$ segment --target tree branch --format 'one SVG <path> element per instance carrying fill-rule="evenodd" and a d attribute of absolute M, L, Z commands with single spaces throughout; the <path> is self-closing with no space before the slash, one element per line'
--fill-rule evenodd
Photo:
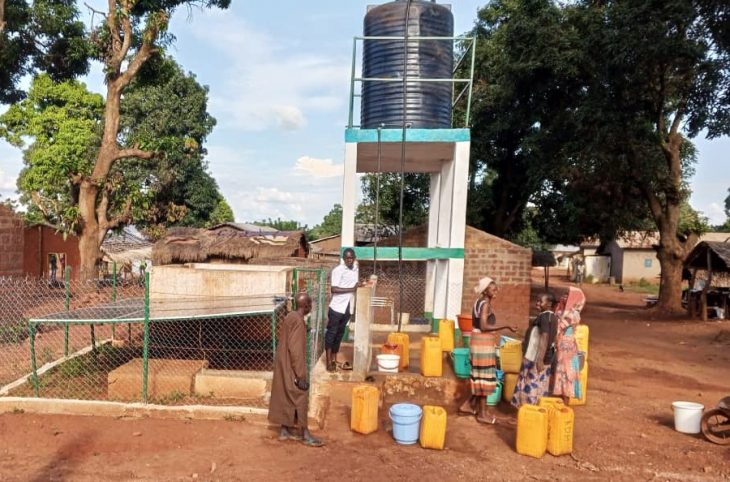
<path fill-rule="evenodd" d="M 112 229 L 117 227 L 123 223 L 126 223 L 130 221 L 131 217 L 132 203 L 132 198 L 125 200 L 125 205 L 122 213 L 118 216 L 112 219 L 108 224 L 108 228 Z"/>
<path fill-rule="evenodd" d="M 0 35 L 3 32 L 6 24 L 4 16 L 5 4 L 5 0 L 0 0 Z"/>
<path fill-rule="evenodd" d="M 107 14 L 105 12 L 98 10 L 94 9 L 92 6 L 85 2 L 84 3 L 84 4 L 92 13 L 101 15 L 102 17 L 106 19 L 107 18 Z"/>
<path fill-rule="evenodd" d="M 139 49 L 130 62 L 126 70 L 123 72 L 118 80 L 118 86 L 121 90 L 128 85 L 142 66 L 152 55 L 156 50 L 153 44 L 154 40 L 156 40 L 159 33 L 159 29 L 156 24 L 152 23 L 148 27 L 143 34 L 143 42 Z"/>
<path fill-rule="evenodd" d="M 111 45 L 112 54 L 109 58 L 109 61 L 112 73 L 116 74 L 120 68 L 122 59 L 118 59 L 117 53 L 120 49 L 122 44 L 117 25 L 116 0 L 108 0 L 108 13 L 106 17 L 107 24 L 112 38 L 112 47 Z"/>
<path fill-rule="evenodd" d="M 115 160 L 124 158 L 129 157 L 135 157 L 143 159 L 150 159 L 156 155 L 156 152 L 151 151 L 147 151 L 134 147 L 135 148 L 122 149 L 118 150 L 115 156 Z"/>
<path fill-rule="evenodd" d="M 101 199 L 96 209 L 98 223 L 101 229 L 103 230 L 107 229 L 108 219 L 109 195 L 108 189 L 103 189 Z"/>

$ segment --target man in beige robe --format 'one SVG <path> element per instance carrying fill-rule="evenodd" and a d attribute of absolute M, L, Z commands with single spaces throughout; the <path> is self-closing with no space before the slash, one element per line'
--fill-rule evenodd
<path fill-rule="evenodd" d="M 297 309 L 286 316 L 281 327 L 278 346 L 275 361 L 268 418 L 270 422 L 281 425 L 279 441 L 298 440 L 309 446 L 322 446 L 324 442 L 312 436 L 308 429 L 307 424 L 309 385 L 306 360 L 306 329 L 305 316 L 310 313 L 312 305 L 311 298 L 305 293 L 301 293 L 296 296 L 296 303 Z M 301 428 L 302 436 L 296 433 L 296 428 Z"/>

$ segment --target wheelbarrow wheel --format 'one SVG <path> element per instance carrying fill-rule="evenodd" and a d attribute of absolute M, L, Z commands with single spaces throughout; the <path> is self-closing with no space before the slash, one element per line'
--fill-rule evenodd
<path fill-rule="evenodd" d="M 730 417 L 728 417 L 727 413 L 719 409 L 711 409 L 703 414 L 701 421 L 701 430 L 704 436 L 711 442 L 722 445 L 730 445 Z"/>

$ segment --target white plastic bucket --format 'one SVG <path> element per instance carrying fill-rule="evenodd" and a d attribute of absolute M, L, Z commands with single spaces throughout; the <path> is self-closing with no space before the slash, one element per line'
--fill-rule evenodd
<path fill-rule="evenodd" d="M 399 368 L 400 356 L 396 354 L 380 354 L 376 356 L 378 368 L 378 371 L 383 372 L 393 373 L 397 373 Z"/>
<path fill-rule="evenodd" d="M 704 407 L 702 404 L 684 401 L 676 401 L 672 403 L 674 415 L 675 430 L 682 433 L 695 434 L 700 433 L 701 418 L 703 413 Z"/>

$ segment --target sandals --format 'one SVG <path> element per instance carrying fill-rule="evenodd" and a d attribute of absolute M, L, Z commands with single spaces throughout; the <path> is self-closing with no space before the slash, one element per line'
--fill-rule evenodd
<path fill-rule="evenodd" d="M 351 362 L 346 361 L 341 363 L 336 363 L 336 367 L 344 371 L 350 371 L 354 369 L 350 363 Z"/>
<path fill-rule="evenodd" d="M 302 436 L 300 435 L 290 433 L 288 434 L 280 434 L 278 438 L 278 440 L 282 442 L 287 441 L 302 441 L 304 440 Z"/>
<path fill-rule="evenodd" d="M 487 419 L 482 419 L 477 416 L 475 418 L 477 422 L 482 424 L 489 425 L 495 425 L 497 420 L 497 416 L 492 414 L 491 416 L 491 420 Z"/>
<path fill-rule="evenodd" d="M 310 447 L 320 447 L 324 446 L 324 442 L 316 438 L 306 438 L 302 440 L 303 444 Z"/>

